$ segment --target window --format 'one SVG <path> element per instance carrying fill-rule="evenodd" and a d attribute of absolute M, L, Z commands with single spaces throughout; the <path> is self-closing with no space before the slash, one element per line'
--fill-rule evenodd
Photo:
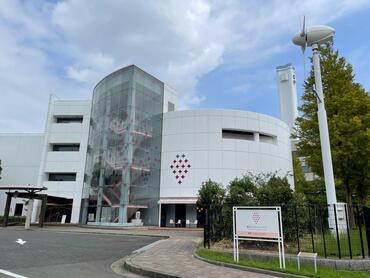
<path fill-rule="evenodd" d="M 175 107 L 174 103 L 170 102 L 168 102 L 168 112 L 175 111 Z"/>
<path fill-rule="evenodd" d="M 223 129 L 222 132 L 222 138 L 224 139 L 228 139 L 245 140 L 254 141 L 254 133 L 250 131 L 237 130 L 233 130 Z"/>
<path fill-rule="evenodd" d="M 259 136 L 260 142 L 274 144 L 276 143 L 276 137 L 271 135 L 264 134 L 260 134 Z"/>
<path fill-rule="evenodd" d="M 64 144 L 51 144 L 51 150 L 54 152 L 78 152 L 80 148 L 80 144 L 78 143 L 68 143 Z"/>
<path fill-rule="evenodd" d="M 56 123 L 82 123 L 83 121 L 83 116 L 81 115 L 68 115 L 64 116 L 54 116 L 55 122 Z"/>
<path fill-rule="evenodd" d="M 23 204 L 21 203 L 17 203 L 15 207 L 14 216 L 22 216 L 23 208 Z"/>
<path fill-rule="evenodd" d="M 49 173 L 48 181 L 75 181 L 76 179 L 76 173 Z"/>

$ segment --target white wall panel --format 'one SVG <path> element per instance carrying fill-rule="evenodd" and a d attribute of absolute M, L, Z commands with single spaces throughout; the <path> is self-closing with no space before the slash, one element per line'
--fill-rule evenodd
<path fill-rule="evenodd" d="M 161 190 L 161 197 L 195 197 L 202 183 L 209 178 L 222 183 L 226 186 L 235 177 L 240 177 L 249 172 L 256 174 L 279 171 L 282 176 L 288 172 L 292 172 L 291 153 L 288 126 L 279 120 L 269 116 L 251 112 L 228 110 L 211 110 L 203 109 L 172 112 L 164 114 L 163 130 L 162 153 Z M 162 167 L 168 167 L 177 153 L 184 153 L 191 163 L 191 168 L 183 183 L 179 185 L 174 179 L 172 171 L 164 171 Z M 257 140 L 253 141 L 236 139 L 222 139 L 222 129 L 238 129 L 246 131 L 254 131 L 257 139 L 259 133 L 265 133 L 277 137 L 274 143 L 262 143 Z"/>
<path fill-rule="evenodd" d="M 2 161 L 2 172 L 1 174 L 0 185 L 18 185 L 37 184 L 38 172 L 40 165 L 41 152 L 44 138 L 44 134 L 28 134 L 0 134 L 0 158 Z M 0 190 L 0 215 L 3 215 L 5 205 L 6 197 L 4 192 Z M 17 202 L 13 198 L 10 215 L 13 215 L 15 206 Z"/>

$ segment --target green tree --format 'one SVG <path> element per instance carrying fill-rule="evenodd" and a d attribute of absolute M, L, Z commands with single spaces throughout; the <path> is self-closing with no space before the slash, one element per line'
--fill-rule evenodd
<path fill-rule="evenodd" d="M 250 174 L 244 176 L 241 178 L 236 178 L 230 182 L 227 188 L 227 194 L 225 198 L 225 204 L 223 208 L 223 216 L 225 228 L 225 236 L 231 239 L 232 235 L 232 206 L 248 206 L 256 204 L 256 199 L 254 195 L 257 189 L 254 181 L 255 177 Z"/>
<path fill-rule="evenodd" d="M 245 175 L 241 178 L 236 178 L 230 182 L 228 186 L 227 191 L 226 203 L 234 206 L 241 205 L 251 205 L 255 204 L 256 201 L 254 195 L 257 189 L 255 184 L 253 181 L 253 177 L 249 175 Z"/>
<path fill-rule="evenodd" d="M 225 199 L 225 190 L 222 184 L 216 182 L 209 179 L 205 182 L 204 181 L 198 193 L 197 207 L 204 211 L 208 210 L 208 218 L 210 222 L 210 236 L 212 241 L 217 241 L 223 238 L 225 234 L 225 226 L 224 221 L 221 220 L 223 211 L 223 207 Z"/>
<path fill-rule="evenodd" d="M 259 187 L 256 193 L 257 200 L 261 206 L 271 206 L 276 205 L 284 207 L 285 206 L 291 205 L 294 199 L 293 191 L 290 186 L 286 177 L 282 178 L 277 176 L 272 176 L 266 183 Z"/>
<path fill-rule="evenodd" d="M 306 186 L 307 184 L 307 182 L 305 178 L 301 163 L 296 152 L 293 152 L 292 159 L 293 164 L 294 180 L 295 190 L 301 193 Z"/>
<path fill-rule="evenodd" d="M 360 84 L 355 82 L 352 66 L 336 51 L 334 52 L 330 46 L 320 48 L 321 58 L 321 70 L 327 115 L 334 172 L 339 193 L 344 192 L 344 196 L 340 196 L 349 206 L 351 211 L 352 197 L 355 195 L 358 201 L 364 204 L 369 195 L 370 179 L 370 99 L 369 95 Z M 305 91 L 302 98 L 303 103 L 300 109 L 302 116 L 297 119 L 296 137 L 300 139 L 297 146 L 298 154 L 306 158 L 308 164 L 316 174 L 322 177 L 323 173 L 317 113 L 317 101 L 312 89 L 314 82 L 314 76 L 313 67 L 304 85 Z M 353 222 L 353 212 L 349 211 L 351 216 Z"/>
<path fill-rule="evenodd" d="M 208 179 L 205 183 L 204 181 L 198 192 L 197 206 L 201 208 L 204 208 L 208 206 L 216 207 L 220 207 L 223 205 L 225 196 L 225 190 L 221 184 L 211 180 L 212 179 Z"/>
<path fill-rule="evenodd" d="M 284 234 L 285 238 L 290 240 L 294 238 L 296 232 L 295 219 L 293 214 L 296 196 L 300 203 L 303 198 L 302 194 L 295 194 L 291 188 L 286 177 L 280 177 L 275 174 L 267 178 L 264 183 L 261 182 L 255 194 L 259 205 L 264 206 L 280 206 L 282 210 L 282 219 L 284 230 Z"/>

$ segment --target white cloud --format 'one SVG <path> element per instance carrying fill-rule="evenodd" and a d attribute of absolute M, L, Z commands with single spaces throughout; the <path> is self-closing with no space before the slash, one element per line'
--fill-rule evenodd
<path fill-rule="evenodd" d="M 181 92 L 183 107 L 198 106 L 205 98 L 196 90 L 199 79 L 207 73 L 221 66 L 237 67 L 251 67 L 292 47 L 289 41 L 293 33 L 299 29 L 299 17 L 305 14 L 309 24 L 324 24 L 357 11 L 370 4 L 369 1 L 330 0 L 294 1 L 260 1 L 209 0 L 180 1 L 162 0 L 131 1 L 113 0 L 105 1 L 95 0 L 80 0 L 60 1 L 56 3 L 6 0 L 0 2 L 0 98 L 0 131 L 42 130 L 46 110 L 48 93 L 54 93 L 63 98 L 90 98 L 93 86 L 108 73 L 127 64 L 136 64 L 169 84 Z"/>

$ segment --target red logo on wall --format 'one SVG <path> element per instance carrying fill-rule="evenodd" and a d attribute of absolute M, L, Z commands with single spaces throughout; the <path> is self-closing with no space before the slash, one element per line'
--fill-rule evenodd
<path fill-rule="evenodd" d="M 188 159 L 186 158 L 185 154 L 177 154 L 176 157 L 177 158 L 173 160 L 171 165 L 170 166 L 171 169 L 178 184 L 182 184 L 187 174 L 189 173 L 191 166 Z"/>
<path fill-rule="evenodd" d="M 260 220 L 261 217 L 259 213 L 255 212 L 253 213 L 252 214 L 252 219 L 255 224 L 258 224 Z"/>

